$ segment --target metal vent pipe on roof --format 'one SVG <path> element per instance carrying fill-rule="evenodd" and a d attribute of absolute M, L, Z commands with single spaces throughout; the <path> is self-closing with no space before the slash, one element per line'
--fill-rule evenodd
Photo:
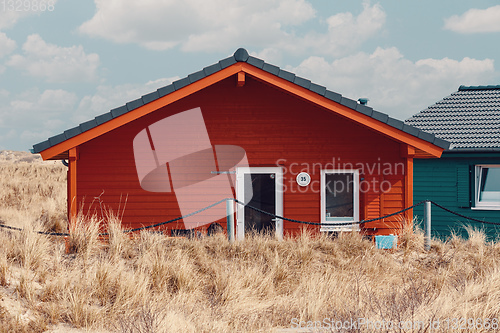
<path fill-rule="evenodd" d="M 367 105 L 367 104 L 369 100 L 368 98 L 359 98 L 358 100 L 359 104 L 363 105 Z"/>

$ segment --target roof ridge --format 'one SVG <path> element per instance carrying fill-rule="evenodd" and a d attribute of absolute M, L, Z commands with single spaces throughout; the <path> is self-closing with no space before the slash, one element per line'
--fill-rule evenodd
<path fill-rule="evenodd" d="M 488 85 L 470 86 L 460 85 L 458 89 L 458 91 L 480 90 L 495 90 L 500 89 L 500 85 Z"/>
<path fill-rule="evenodd" d="M 99 115 L 92 119 L 52 137 L 45 141 L 35 144 L 31 150 L 34 153 L 38 153 L 113 119 L 160 98 L 239 62 L 243 62 L 286 80 L 311 91 L 332 101 L 338 103 L 388 125 L 445 149 L 449 148 L 449 143 L 434 135 L 407 124 L 400 120 L 391 117 L 368 106 L 329 90 L 325 87 L 314 83 L 307 79 L 303 78 L 260 59 L 249 55 L 248 51 L 243 48 L 238 48 L 233 55 L 203 69 L 171 83 L 152 92 L 142 96 L 119 107 L 113 109 L 106 113 Z"/>

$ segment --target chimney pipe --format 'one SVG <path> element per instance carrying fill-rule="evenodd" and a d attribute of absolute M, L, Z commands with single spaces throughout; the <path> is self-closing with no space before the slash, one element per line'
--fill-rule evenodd
<path fill-rule="evenodd" d="M 367 104 L 369 100 L 368 98 L 359 98 L 358 100 L 359 104 L 363 105 L 367 105 Z"/>

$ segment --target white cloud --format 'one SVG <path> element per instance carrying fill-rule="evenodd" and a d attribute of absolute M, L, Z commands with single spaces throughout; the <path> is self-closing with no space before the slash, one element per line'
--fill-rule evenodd
<path fill-rule="evenodd" d="M 471 9 L 459 16 L 457 15 L 445 19 L 445 29 L 461 33 L 473 33 L 496 32 L 500 32 L 500 4 L 486 9 Z"/>
<path fill-rule="evenodd" d="M 6 34 L 0 31 L 0 59 L 10 54 L 14 51 L 17 46 L 16 42 L 12 39 L 8 38 Z M 0 74 L 4 73 L 6 69 L 6 67 L 0 64 Z"/>
<path fill-rule="evenodd" d="M 261 51 L 253 54 L 253 55 L 272 63 L 281 63 L 282 53 L 303 54 L 309 54 L 322 55 L 332 57 L 344 56 L 356 50 L 364 42 L 381 31 L 385 23 L 386 15 L 381 6 L 377 4 L 370 6 L 369 2 L 364 2 L 363 6 L 363 10 L 357 17 L 348 12 L 336 14 L 330 17 L 326 20 L 327 32 L 310 32 L 302 36 L 290 34 L 284 34 L 270 43 L 265 45 Z"/>
<path fill-rule="evenodd" d="M 37 89 L 31 89 L 16 95 L 13 95 L 4 90 L 0 91 L 0 131 L 9 135 L 0 136 L 0 146 L 9 147 L 9 149 L 27 150 L 36 142 L 42 141 L 66 128 L 66 123 L 76 106 L 78 99 L 75 94 L 61 89 L 53 90 L 48 89 L 41 92 Z"/>
<path fill-rule="evenodd" d="M 310 57 L 302 62 L 298 67 L 291 70 L 317 83 L 325 85 L 330 89 L 356 100 L 360 97 L 366 97 L 370 99 L 369 105 L 382 112 L 387 113 L 399 119 L 404 119 L 434 103 L 456 90 L 460 84 L 471 85 L 484 84 L 492 78 L 495 72 L 493 59 L 480 60 L 465 58 L 460 61 L 446 58 L 442 59 L 424 59 L 414 62 L 407 59 L 395 48 L 382 49 L 378 48 L 371 54 L 359 53 L 329 62 L 322 57 Z"/>
<path fill-rule="evenodd" d="M 11 97 L 8 93 L 0 97 L 2 104 L 0 108 L 0 115 L 2 119 L 0 126 L 16 130 L 17 132 L 36 133 L 41 131 L 50 132 L 59 129 L 74 109 L 78 99 L 75 94 L 61 89 L 55 90 L 47 90 L 40 92 L 36 89 L 32 89 Z"/>
<path fill-rule="evenodd" d="M 97 79 L 97 69 L 99 65 L 99 57 L 96 53 L 86 54 L 81 46 L 61 47 L 56 45 L 47 43 L 37 34 L 31 34 L 27 39 L 22 48 L 24 55 L 16 54 L 11 56 L 7 64 L 25 71 L 31 76 L 44 78 L 49 82 L 56 82 L 60 83 L 71 82 L 91 81 Z"/>
<path fill-rule="evenodd" d="M 13 121 L 18 121 L 27 122 L 34 121 L 38 126 L 42 125 L 50 130 L 56 127 L 47 125 L 53 124 L 53 119 L 65 119 L 74 108 L 78 100 L 77 96 L 73 93 L 60 89 L 54 90 L 48 89 L 41 92 L 36 88 L 24 92 L 12 97 L 1 109 L 3 118 Z"/>
<path fill-rule="evenodd" d="M 0 32 L 0 58 L 1 58 L 13 52 L 17 46 L 16 42 L 13 40 L 8 38 L 6 34 L 2 32 Z"/>
<path fill-rule="evenodd" d="M 163 78 L 148 82 L 144 84 L 126 84 L 114 86 L 106 85 L 101 85 L 96 88 L 96 93 L 92 95 L 87 95 L 82 98 L 72 119 L 76 125 L 77 124 L 91 119 L 98 115 L 108 112 L 112 109 L 123 105 L 127 102 L 134 100 L 161 87 L 165 86 L 180 78 L 174 77 L 172 78 Z"/>
<path fill-rule="evenodd" d="M 162 78 L 141 84 L 127 84 L 115 86 L 98 86 L 95 94 L 80 98 L 75 93 L 60 89 L 39 91 L 36 87 L 18 94 L 13 94 L 4 89 L 0 88 L 0 147 L 8 147 L 8 149 L 26 150 L 36 143 L 63 132 L 67 129 L 94 118 L 96 116 L 108 112 L 112 109 L 123 105 L 128 101 L 134 100 L 161 87 L 165 86 L 178 79 L 178 77 Z M 9 133 L 8 136 L 1 133 Z"/>
<path fill-rule="evenodd" d="M 204 0 L 170 1 L 159 2 L 151 0 L 138 2 L 133 0 L 108 1 L 96 0 L 97 11 L 94 17 L 80 26 L 80 31 L 91 36 L 100 37 L 119 43 L 135 43 L 149 49 L 162 50 L 177 47 L 187 52 L 206 51 L 231 51 L 241 46 L 262 50 L 262 54 L 273 54 L 275 59 L 281 58 L 281 53 L 330 55 L 338 56 L 354 50 L 362 43 L 379 32 L 385 23 L 386 15 L 380 4 L 370 5 L 369 1 L 364 1 L 362 12 L 356 16 L 349 12 L 332 15 L 323 22 L 323 31 L 297 32 L 304 29 L 301 25 L 315 17 L 316 13 L 311 3 L 305 0 L 263 0 L 247 1 L 217 0 L 209 2 Z"/>
<path fill-rule="evenodd" d="M 178 46 L 187 51 L 214 50 L 248 44 L 256 45 L 272 43 L 285 35 L 283 28 L 300 24 L 315 16 L 315 12 L 310 3 L 304 0 L 262 0 L 248 1 L 216 0 L 212 1 L 196 0 L 176 1 L 172 0 L 159 2 L 154 0 L 137 1 L 131 0 L 95 0 L 97 11 L 94 17 L 80 26 L 80 31 L 88 35 L 100 37 L 120 43 L 136 43 L 150 49 L 167 49 Z"/>
<path fill-rule="evenodd" d="M 14 26 L 21 18 L 48 13 L 54 11 L 56 7 L 57 0 L 51 0 L 49 1 L 4 1 L 0 2 L 0 29 L 10 28 Z M 43 2 L 45 6 L 42 4 Z"/>
<path fill-rule="evenodd" d="M 36 13 L 32 11 L 28 11 L 4 10 L 4 2 L 2 1 L 0 9 L 0 29 L 10 28 L 14 26 L 17 22 L 20 19 L 24 17 L 30 16 L 35 14 Z M 7 7 L 9 1 L 5 1 L 5 6 Z"/>
<path fill-rule="evenodd" d="M 379 33 L 385 23 L 386 15 L 379 3 L 372 6 L 365 2 L 363 11 L 355 18 L 350 12 L 337 14 L 327 18 L 328 30 L 327 34 L 310 34 L 304 37 L 301 43 L 296 43 L 297 47 L 306 47 L 311 50 L 315 54 L 321 54 L 333 56 L 343 55 L 354 50 L 371 37 Z"/>

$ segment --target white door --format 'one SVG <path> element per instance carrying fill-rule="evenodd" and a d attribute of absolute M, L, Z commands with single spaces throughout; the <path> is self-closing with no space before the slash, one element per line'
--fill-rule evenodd
<path fill-rule="evenodd" d="M 283 221 L 274 215 L 283 216 L 283 170 L 279 167 L 239 167 L 236 171 L 236 196 L 238 201 L 245 203 L 244 208 L 241 204 L 237 204 L 237 222 L 236 231 L 237 239 L 242 240 L 247 232 L 274 232 L 280 240 L 283 236 Z M 273 214 L 269 215 L 250 208 L 252 207 Z"/>

